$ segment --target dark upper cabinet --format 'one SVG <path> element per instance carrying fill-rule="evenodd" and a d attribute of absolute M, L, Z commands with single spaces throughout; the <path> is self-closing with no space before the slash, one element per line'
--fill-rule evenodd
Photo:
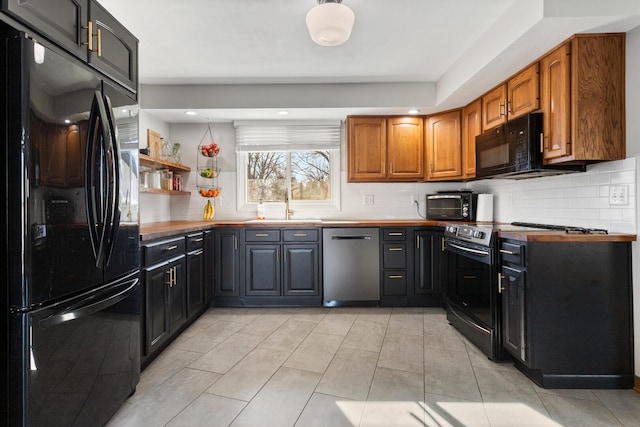
<path fill-rule="evenodd" d="M 93 0 L 2 0 L 2 11 L 17 20 L 40 35 L 82 60 L 131 91 L 136 99 L 138 80 L 138 40 L 104 8 Z"/>
<path fill-rule="evenodd" d="M 3 0 L 2 6 L 3 11 L 25 25 L 32 28 L 52 42 L 56 43 L 69 52 L 83 60 L 87 61 L 87 45 L 88 31 L 87 27 L 88 17 L 88 0 Z"/>
<path fill-rule="evenodd" d="M 137 93 L 138 71 L 138 40 L 97 2 L 90 0 L 89 5 L 89 20 L 92 24 L 95 39 L 93 48 L 89 53 L 88 62 L 92 66 L 126 87 L 134 93 Z"/>

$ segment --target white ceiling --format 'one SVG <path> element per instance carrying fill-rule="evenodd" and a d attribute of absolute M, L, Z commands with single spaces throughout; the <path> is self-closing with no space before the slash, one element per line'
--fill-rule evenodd
<path fill-rule="evenodd" d="M 463 105 L 528 63 L 573 33 L 595 31 L 626 31 L 640 24 L 640 2 L 636 0 L 448 0 L 344 0 L 343 4 L 353 9 L 356 19 L 351 39 L 342 46 L 324 47 L 312 43 L 305 25 L 305 14 L 317 4 L 316 0 L 99 0 L 103 5 L 139 38 L 139 69 L 142 107 L 168 122 L 195 122 L 246 119 L 282 118 L 277 111 L 290 111 L 286 118 L 341 118 L 350 113 L 406 114 L 407 108 L 418 107 L 425 113 Z M 425 92 L 386 102 L 390 82 L 409 93 L 420 82 Z M 199 85 L 192 96 L 162 96 L 168 85 Z M 269 88 L 267 99 L 254 100 L 250 88 Z M 354 89 L 367 82 L 368 97 Z M 229 84 L 238 89 L 240 100 L 229 94 Z M 285 92 L 284 88 L 295 88 L 299 99 Z M 188 109 L 197 110 L 198 116 L 190 117 L 183 114 Z M 319 100 L 318 89 L 329 99 Z"/>

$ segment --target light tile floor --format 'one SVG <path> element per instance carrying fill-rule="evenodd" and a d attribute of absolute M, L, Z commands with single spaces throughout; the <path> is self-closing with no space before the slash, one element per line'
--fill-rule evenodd
<path fill-rule="evenodd" d="M 355 426 L 455 426 L 640 426 L 640 395 L 630 390 L 547 390 L 538 387 L 509 363 L 493 363 L 448 324 L 443 309 L 432 308 L 215 308 L 209 310 L 169 346 L 143 373 L 136 392 L 112 419 L 109 426 Z"/>

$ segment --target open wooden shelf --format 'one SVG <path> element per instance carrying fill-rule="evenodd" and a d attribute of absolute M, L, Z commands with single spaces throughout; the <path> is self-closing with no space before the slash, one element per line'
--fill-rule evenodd
<path fill-rule="evenodd" d="M 174 172 L 190 172 L 191 168 L 187 166 L 180 164 L 163 160 L 156 158 L 140 153 L 139 156 L 139 162 L 141 166 L 145 166 L 150 167 L 156 169 L 168 169 Z"/>
<path fill-rule="evenodd" d="M 140 187 L 139 190 L 142 193 L 164 194 L 173 195 L 190 195 L 191 193 L 192 192 L 182 191 L 169 190 L 153 188 Z"/>

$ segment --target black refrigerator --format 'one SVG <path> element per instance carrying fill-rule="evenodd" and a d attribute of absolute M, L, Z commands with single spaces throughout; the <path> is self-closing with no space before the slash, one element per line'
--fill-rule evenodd
<path fill-rule="evenodd" d="M 1 105 L 4 172 L 5 225 L 2 238 L 5 248 L 1 269 L 7 275 L 1 292 L 2 374 L 2 417 L 9 425 L 40 426 L 104 425 L 134 391 L 140 376 L 140 331 L 141 299 L 139 277 L 138 150 L 138 109 L 135 101 L 126 90 L 54 46 L 0 23 L 0 70 L 3 101 Z"/>

